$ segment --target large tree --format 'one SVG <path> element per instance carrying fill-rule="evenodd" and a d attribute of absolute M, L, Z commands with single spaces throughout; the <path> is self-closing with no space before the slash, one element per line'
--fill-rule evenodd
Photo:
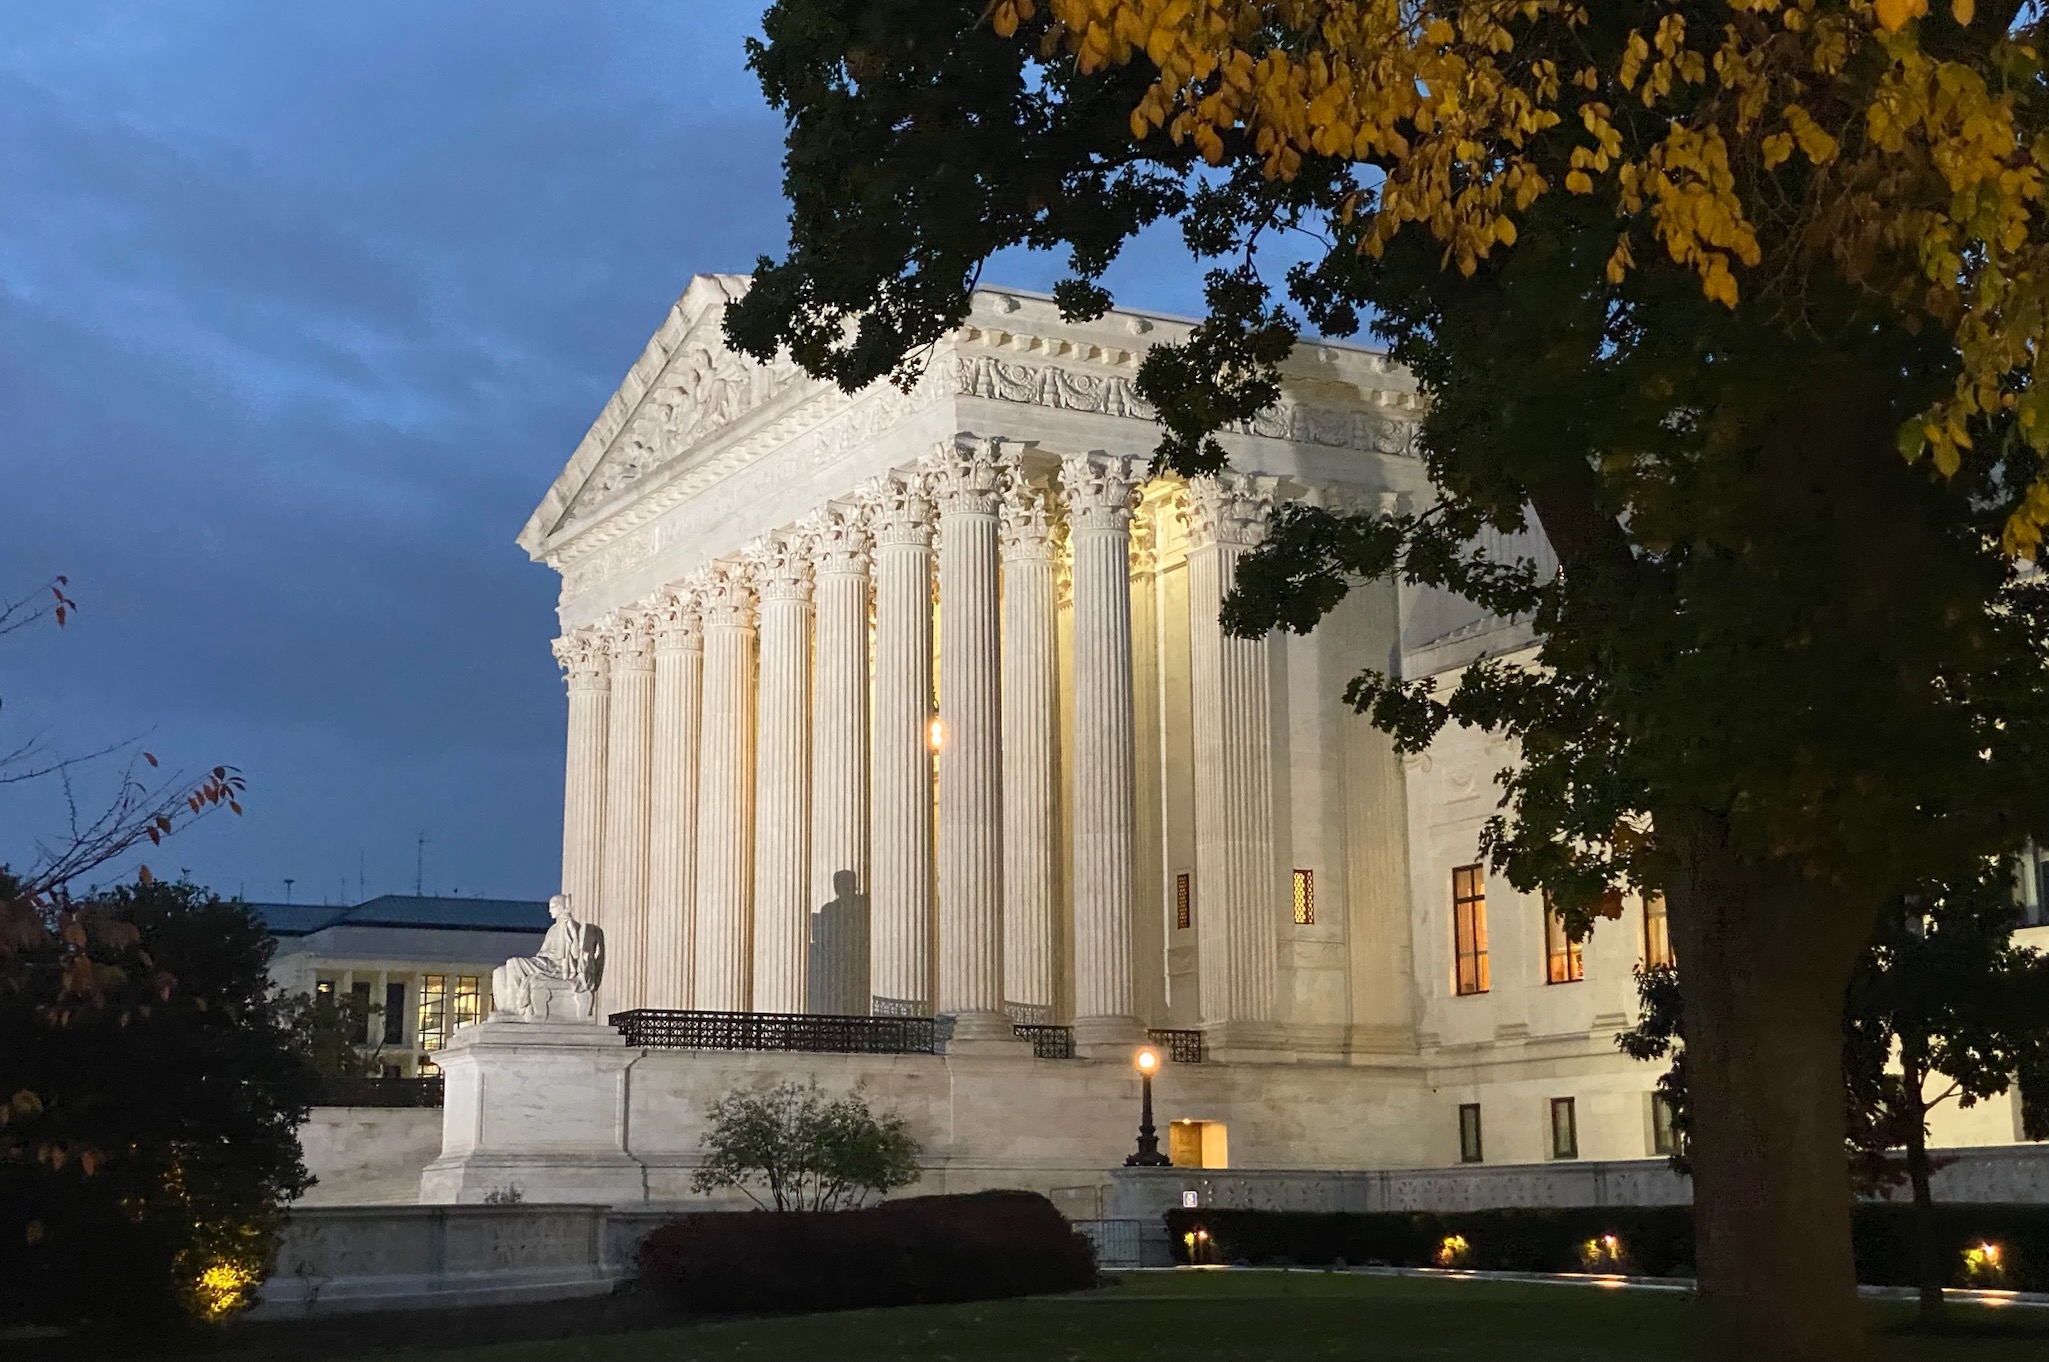
<path fill-rule="evenodd" d="M 2049 700 L 2041 683 L 2049 597 L 2024 571 L 2049 508 L 2040 449 L 2049 439 L 2031 372 L 2044 324 L 2040 14 L 2027 6 L 1770 0 L 1582 5 L 1565 0 L 779 0 L 750 59 L 787 119 L 792 245 L 727 317 L 734 343 L 764 359 L 780 348 L 847 387 L 910 375 L 923 349 L 963 319 L 983 261 L 1011 244 L 1069 248 L 1072 275 L 1055 294 L 1073 317 L 1102 312 L 1104 269 L 1133 234 L 1171 218 L 1210 269 L 1207 314 L 1189 339 L 1148 353 L 1139 387 L 1162 411 L 1164 468 L 1198 476 L 1224 461 L 1216 433 L 1275 399 L 1278 366 L 1301 333 L 1378 332 L 1432 397 L 1419 442 L 1441 499 L 1417 513 L 1374 519 L 1292 504 L 1278 512 L 1268 549 L 1242 563 L 1225 623 L 1241 633 L 1310 628 L 1357 582 L 1393 575 L 1536 618 L 1543 640 L 1533 659 L 1487 661 L 1447 684 L 1367 672 L 1352 683 L 1352 702 L 1412 751 L 1450 722 L 1490 727 L 1519 745 L 1485 849 L 1518 888 L 1544 888 L 1578 928 L 1622 885 L 1665 893 L 1684 970 L 1702 1292 L 1717 1347 L 1742 1358 L 1851 1358 L 1865 1352 L 1850 1256 L 1842 1111 L 1841 1006 L 1882 906 L 2049 826 Z M 1475 553 L 1479 531 L 1534 523 L 1559 555 L 1554 577 Z M 1260 251 L 1281 232 L 1314 245 L 1277 293 Z"/>

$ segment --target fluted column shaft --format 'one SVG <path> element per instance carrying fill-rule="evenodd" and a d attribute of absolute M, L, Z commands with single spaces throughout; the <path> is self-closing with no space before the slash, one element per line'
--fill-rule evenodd
<path fill-rule="evenodd" d="M 810 680 L 812 614 L 810 547 L 801 536 L 777 536 L 755 554 L 755 580 L 760 599 L 760 658 L 756 782 L 753 1011 L 793 1013 L 805 1011 L 810 915 L 809 866 Z"/>
<path fill-rule="evenodd" d="M 709 576 L 703 600 L 704 685 L 699 782 L 694 1006 L 704 1010 L 745 1011 L 750 1004 L 752 883 L 754 671 L 754 602 L 751 587 L 739 567 L 720 563 Z"/>
<path fill-rule="evenodd" d="M 614 617 L 606 791 L 606 807 L 600 924 L 605 931 L 606 965 L 598 1001 L 598 1015 L 640 1007 L 644 980 L 649 862 L 649 817 L 654 689 L 654 667 L 651 622 L 643 610 L 626 610 Z"/>
<path fill-rule="evenodd" d="M 1133 459 L 1094 454 L 1064 459 L 1060 476 L 1069 504 L 1074 586 L 1074 786 L 1073 799 L 1076 1041 L 1081 1047 L 1111 1047 L 1138 1035 L 1132 980 L 1135 767 L 1129 564 L 1129 525 L 1137 482 Z"/>
<path fill-rule="evenodd" d="M 899 476 L 880 489 L 874 508 L 876 619 L 872 804 L 871 981 L 873 1009 L 880 1013 L 918 1014 L 930 1011 L 931 995 L 932 874 L 932 769 L 928 735 L 932 689 L 931 536 L 932 508 L 921 478 Z"/>
<path fill-rule="evenodd" d="M 1016 479 L 1006 491 L 1001 524 L 1002 594 L 1003 854 L 1004 992 L 1007 1009 L 1019 1020 L 1051 1022 L 1056 1001 L 1058 843 L 1058 662 L 1056 646 L 1056 591 L 1051 522 L 1045 496 Z"/>
<path fill-rule="evenodd" d="M 858 508 L 830 508 L 815 524 L 815 680 L 813 698 L 810 1011 L 831 1014 L 866 1014 L 869 1010 L 869 755 L 869 542 L 864 516 Z"/>
<path fill-rule="evenodd" d="M 583 921 L 595 923 L 601 910 L 601 875 L 606 787 L 606 762 L 609 731 L 610 658 L 606 640 L 595 629 L 585 628 L 554 640 L 554 652 L 565 673 L 568 707 L 562 869 L 562 891 L 570 897 L 571 910 Z"/>
<path fill-rule="evenodd" d="M 938 457 L 940 661 L 939 712 L 943 739 L 939 754 L 938 1012 L 958 1018 L 954 1033 L 957 1040 L 1011 1035 L 1003 1014 L 1002 744 L 998 506 L 1002 467 L 992 443 L 961 449 L 943 447 Z"/>
<path fill-rule="evenodd" d="M 1227 636 L 1218 621 L 1223 600 L 1231 588 L 1238 559 L 1264 537 L 1273 481 L 1230 473 L 1194 479 L 1189 488 L 1189 610 L 1196 839 L 1196 922 L 1199 950 L 1199 1015 L 1207 1023 L 1272 1021 L 1274 1014 L 1276 939 L 1282 905 L 1275 900 L 1276 871 L 1272 795 L 1271 701 L 1265 642 Z"/>
<path fill-rule="evenodd" d="M 660 1009 L 684 1009 L 692 1005 L 695 890 L 696 806 L 703 658 L 701 625 L 694 598 L 673 593 L 657 604 L 655 615 L 653 754 L 649 807 L 650 831 L 647 938 L 642 1006 Z"/>

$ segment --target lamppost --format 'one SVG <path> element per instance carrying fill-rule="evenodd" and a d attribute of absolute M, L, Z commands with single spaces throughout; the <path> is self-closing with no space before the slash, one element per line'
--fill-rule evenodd
<path fill-rule="evenodd" d="M 1136 1152 L 1125 1159 L 1125 1166 L 1140 1167 L 1171 1167 L 1171 1159 L 1159 1151 L 1152 1102 L 1152 1078 L 1160 1063 L 1159 1053 L 1149 1047 L 1142 1047 L 1136 1053 L 1133 1060 L 1141 1077 L 1142 1089 L 1141 1117 Z"/>

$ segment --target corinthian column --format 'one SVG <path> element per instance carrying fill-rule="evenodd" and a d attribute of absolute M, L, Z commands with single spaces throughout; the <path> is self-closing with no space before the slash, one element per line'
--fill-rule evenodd
<path fill-rule="evenodd" d="M 866 1014 L 869 1010 L 869 646 L 869 536 L 860 507 L 829 507 L 809 525 L 816 548 L 814 594 L 816 619 L 812 786 L 810 1011 L 829 1014 Z"/>
<path fill-rule="evenodd" d="M 562 891 L 569 896 L 572 910 L 582 921 L 595 922 L 601 910 L 600 895 L 604 826 L 610 683 L 611 675 L 607 641 L 597 630 L 586 627 L 554 640 L 553 651 L 566 676 L 568 711 L 562 868 Z"/>
<path fill-rule="evenodd" d="M 1016 476 L 1008 481 L 1001 510 L 1003 790 L 1004 993 L 1008 1012 L 1018 1021 L 1052 1022 L 1056 998 L 1058 845 L 1058 661 L 1056 647 L 1056 592 L 1050 508 L 1045 494 Z"/>
<path fill-rule="evenodd" d="M 654 686 L 652 623 L 646 612 L 631 608 L 612 616 L 612 669 L 600 923 L 605 930 L 606 962 L 597 1015 L 640 1007 L 646 937 L 649 858 L 649 816 Z"/>
<path fill-rule="evenodd" d="M 695 901 L 696 801 L 703 657 L 701 623 L 695 599 L 685 592 L 666 592 L 654 608 L 654 703 L 647 937 L 643 1007 L 681 1010 L 691 1006 Z"/>
<path fill-rule="evenodd" d="M 872 1010 L 881 1015 L 918 1015 L 930 1012 L 932 904 L 932 769 L 928 735 L 932 695 L 931 533 L 933 511 L 922 476 L 900 475 L 889 478 L 877 492 L 873 510 L 876 603 L 872 835 L 871 952 Z"/>
<path fill-rule="evenodd" d="M 760 602 L 760 663 L 756 782 L 753 1011 L 794 1014 L 805 1010 L 810 913 L 809 876 L 809 748 L 812 591 L 811 545 L 801 534 L 777 534 L 751 554 Z"/>
<path fill-rule="evenodd" d="M 1076 1044 L 1084 1053 L 1119 1054 L 1140 1036 L 1132 983 L 1135 805 L 1135 775 L 1129 527 L 1139 473 L 1131 458 L 1097 453 L 1063 459 L 1061 479 L 1068 503 L 1073 556 L 1074 786 L 1073 794 Z"/>
<path fill-rule="evenodd" d="M 1205 1024 L 1260 1024 L 1272 1021 L 1278 913 L 1272 799 L 1271 707 L 1265 641 L 1226 636 L 1219 621 L 1222 603 L 1233 582 L 1238 558 L 1263 539 L 1275 480 L 1227 473 L 1193 479 L 1188 490 L 1188 560 L 1193 757 L 1195 766 L 1196 874 L 1200 1015 Z"/>
<path fill-rule="evenodd" d="M 994 440 L 964 448 L 942 443 L 934 462 L 939 517 L 940 713 L 942 744 L 939 754 L 938 1012 L 955 1017 L 953 1046 L 993 1041 L 1016 1043 L 1003 1010 L 1002 911 L 1002 737 L 1000 699 L 1000 610 L 997 512 L 1003 469 Z"/>
<path fill-rule="evenodd" d="M 744 1011 L 750 1006 L 753 794 L 754 595 L 742 566 L 721 562 L 711 568 L 703 591 L 704 687 L 699 780 L 694 1007 L 705 1010 Z"/>

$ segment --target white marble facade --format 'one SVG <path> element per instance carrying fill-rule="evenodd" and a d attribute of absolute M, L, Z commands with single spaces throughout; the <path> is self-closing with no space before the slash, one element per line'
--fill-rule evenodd
<path fill-rule="evenodd" d="M 1620 1056 L 1612 1038 L 1634 1019 L 1632 968 L 1647 950 L 1640 903 L 1599 928 L 1555 987 L 1540 904 L 1485 876 L 1489 987 L 1460 990 L 1453 907 L 1453 874 L 1471 863 L 1511 748 L 1461 732 L 1407 762 L 1341 702 L 1345 682 L 1366 665 L 1447 678 L 1474 657 L 1529 646 L 1528 629 L 1437 595 L 1363 587 L 1312 635 L 1237 640 L 1216 623 L 1237 559 L 1260 542 L 1273 506 L 1299 498 L 1371 509 L 1424 504 L 1432 493 L 1412 441 L 1421 403 L 1413 379 L 1378 353 L 1308 344 L 1287 364 L 1278 406 L 1222 437 L 1233 471 L 1191 482 L 1149 473 L 1159 430 L 1132 383 L 1145 348 L 1187 323 L 1126 312 L 1068 325 L 1047 298 L 985 289 L 907 391 L 883 383 L 856 395 L 729 351 L 719 321 L 744 278 L 695 278 L 520 535 L 522 547 L 561 574 L 559 657 L 569 686 L 562 888 L 608 941 L 599 1016 L 639 1008 L 949 1015 L 958 1055 L 1020 1056 L 1011 1021 L 1071 1024 L 1081 1053 L 1121 1062 L 1146 1027 L 1200 1028 L 1213 1062 L 1294 1067 L 1285 1091 L 1358 1135 L 1287 1152 L 1291 1118 L 1262 1109 L 1261 1082 L 1214 1079 L 1201 1118 L 1258 1129 L 1267 1166 L 1393 1167 L 1459 1162 L 1461 1105 L 1482 1107 L 1486 1163 L 1550 1159 L 1555 1101 L 1575 1102 L 1578 1158 L 1627 1159 L 1654 1154 L 1653 1069 Z M 1971 1142 L 2011 1138 L 2005 1103 Z"/>
<path fill-rule="evenodd" d="M 1204 1027 L 1216 1051 L 1341 1053 L 1354 1048 L 1352 994 L 1404 989 L 1401 979 L 1353 977 L 1346 911 L 1362 880 L 1400 883 L 1399 822 L 1391 805 L 1354 828 L 1334 809 L 1291 818 L 1275 769 L 1327 762 L 1329 734 L 1291 714 L 1290 671 L 1307 667 L 1318 707 L 1334 711 L 1342 675 L 1395 645 L 1392 592 L 1299 647 L 1224 637 L 1215 618 L 1236 558 L 1259 541 L 1276 500 L 1315 495 L 1384 503 L 1426 491 L 1413 441 L 1415 384 L 1378 354 L 1336 346 L 1304 349 L 1280 407 L 1229 436 L 1234 471 L 1189 483 L 1148 471 L 1158 432 L 1132 381 L 1145 346 L 1183 324 L 1125 313 L 1074 327 L 1041 297 L 982 292 L 970 323 L 931 356 L 917 385 L 845 395 L 786 366 L 757 366 L 726 349 L 718 325 L 742 278 L 696 278 L 527 527 L 521 545 L 562 574 L 560 658 L 570 685 L 563 887 L 609 942 L 600 1013 L 643 1008 L 947 1015 L 957 1042 L 1009 1043 L 1012 1020 L 1071 1023 L 1082 1049 L 1122 1052 L 1149 1026 Z M 1338 742 L 1365 782 L 1322 792 L 1340 803 L 1398 800 L 1399 774 L 1383 743 L 1356 724 Z M 1316 874 L 1316 923 L 1293 921 L 1291 875 L 1298 866 Z"/>

